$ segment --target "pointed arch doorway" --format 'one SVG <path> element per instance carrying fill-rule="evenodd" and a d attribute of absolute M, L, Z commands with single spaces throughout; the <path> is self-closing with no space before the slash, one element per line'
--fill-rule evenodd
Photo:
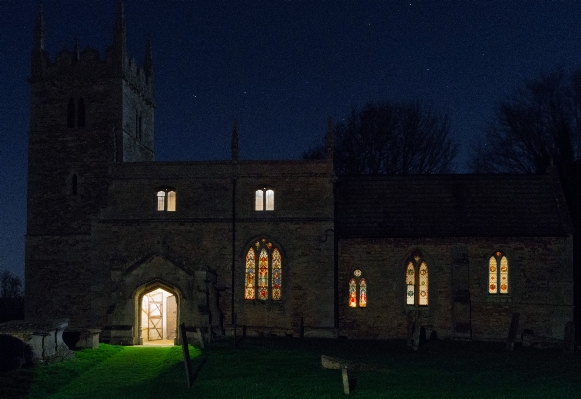
<path fill-rule="evenodd" d="M 164 284 L 156 283 L 138 289 L 135 296 L 136 312 L 136 325 L 139 332 L 137 344 L 146 345 L 173 345 L 178 343 L 178 334 L 177 329 L 179 318 L 179 310 L 180 296 L 178 292 Z"/>

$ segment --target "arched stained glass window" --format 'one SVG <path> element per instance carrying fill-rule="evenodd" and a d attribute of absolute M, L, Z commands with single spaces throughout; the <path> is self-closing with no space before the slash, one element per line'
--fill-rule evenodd
<path fill-rule="evenodd" d="M 428 271 L 426 263 L 422 262 L 419 269 L 419 305 L 423 306 L 428 305 Z"/>
<path fill-rule="evenodd" d="M 362 307 L 366 307 L 367 303 L 367 288 L 366 279 L 362 278 L 359 283 L 359 306 Z"/>
<path fill-rule="evenodd" d="M 245 299 L 255 299 L 255 253 L 253 248 L 251 247 L 247 253 L 246 258 L 245 286 Z"/>
<path fill-rule="evenodd" d="M 272 300 L 279 300 L 281 296 L 281 292 L 282 288 L 281 284 L 282 270 L 282 264 L 281 257 L 280 253 L 278 249 L 274 249 L 272 253 Z"/>
<path fill-rule="evenodd" d="M 502 252 L 498 251 L 489 258 L 489 294 L 509 294 L 509 281 L 508 277 L 509 267 L 507 257 Z"/>
<path fill-rule="evenodd" d="M 249 249 L 246 256 L 245 277 L 245 299 L 255 299 L 266 300 L 271 299 L 276 301 L 282 299 L 282 255 L 279 249 L 265 238 L 255 242 L 253 246 Z M 258 253 L 258 259 L 255 258 Z"/>
<path fill-rule="evenodd" d="M 260 253 L 259 260 L 259 264 L 258 271 L 259 269 L 258 282 L 258 287 L 259 299 L 264 300 L 268 299 L 268 259 L 268 254 L 265 248 Z"/>
<path fill-rule="evenodd" d="M 362 276 L 362 271 L 358 269 L 353 272 L 351 279 L 349 281 L 349 307 L 355 308 L 360 307 L 367 307 L 367 285 L 366 281 Z"/>
<path fill-rule="evenodd" d="M 408 264 L 406 271 L 407 298 L 406 303 L 409 305 L 415 305 L 415 272 L 413 263 L 410 261 Z"/>
<path fill-rule="evenodd" d="M 406 275 L 406 304 L 409 305 L 428 306 L 429 302 L 429 280 L 428 265 L 420 253 L 416 251 L 407 261 L 405 273 Z"/>
<path fill-rule="evenodd" d="M 357 284 L 355 278 L 351 278 L 349 282 L 349 306 L 353 308 L 357 308 Z"/>

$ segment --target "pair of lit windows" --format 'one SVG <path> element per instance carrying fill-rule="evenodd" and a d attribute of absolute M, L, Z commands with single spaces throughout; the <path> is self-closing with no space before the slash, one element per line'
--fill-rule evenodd
<path fill-rule="evenodd" d="M 255 211 L 274 211 L 274 190 L 265 188 L 263 189 L 259 189 L 255 191 Z"/>
<path fill-rule="evenodd" d="M 508 258 L 501 252 L 499 251 L 489 258 L 489 294 L 509 294 L 508 267 Z"/>
<path fill-rule="evenodd" d="M 360 307 L 362 308 L 367 306 L 367 284 L 366 279 L 362 277 L 362 272 L 358 269 L 353 272 L 353 275 L 349 282 L 349 307 L 355 308 Z"/>
<path fill-rule="evenodd" d="M 167 189 L 165 190 L 159 190 L 157 193 L 157 211 L 161 211 L 174 212 L 176 209 L 176 192 L 172 190 Z"/>
<path fill-rule="evenodd" d="M 245 290 L 244 297 L 247 301 L 256 299 L 263 300 L 281 300 L 282 296 L 282 255 L 278 248 L 265 238 L 256 241 L 254 245 L 250 247 L 246 255 L 245 278 Z"/>
<path fill-rule="evenodd" d="M 428 265 L 419 253 L 415 253 L 406 263 L 405 277 L 406 285 L 406 304 L 412 306 L 416 305 L 421 306 L 428 306 Z M 349 307 L 354 308 L 358 307 L 362 308 L 367 306 L 367 280 L 363 278 L 361 270 L 358 269 L 353 272 L 353 275 L 349 281 Z"/>

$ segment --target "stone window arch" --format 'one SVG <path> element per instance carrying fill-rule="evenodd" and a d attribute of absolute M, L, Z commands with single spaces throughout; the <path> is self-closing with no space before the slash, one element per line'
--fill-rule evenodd
<path fill-rule="evenodd" d="M 244 299 L 248 300 L 252 300 L 256 299 L 277 301 L 282 299 L 283 292 L 282 281 L 283 268 L 282 270 L 283 255 L 281 249 L 269 239 L 262 237 L 254 242 L 248 249 L 245 254 L 245 282 Z"/>
<path fill-rule="evenodd" d="M 428 264 L 420 251 L 416 251 L 405 261 L 406 291 L 406 304 L 409 306 L 427 306 L 429 303 L 429 279 Z"/>
<path fill-rule="evenodd" d="M 362 272 L 359 268 L 353 271 L 353 272 L 351 277 L 349 281 L 349 307 L 354 308 L 358 307 L 363 308 L 367 306 L 367 281 L 364 277 Z"/>
<path fill-rule="evenodd" d="M 501 251 L 496 251 L 489 259 L 488 265 L 489 285 L 489 294 L 499 294 L 504 295 L 509 294 L 509 280 L 508 276 L 509 272 L 509 262 L 507 256 Z"/>

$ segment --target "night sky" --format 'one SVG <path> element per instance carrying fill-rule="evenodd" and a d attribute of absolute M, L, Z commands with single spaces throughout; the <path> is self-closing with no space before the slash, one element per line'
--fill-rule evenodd
<path fill-rule="evenodd" d="M 452 134 L 463 147 L 456 169 L 463 173 L 468 149 L 493 114 L 495 105 L 529 80 L 560 65 L 567 71 L 581 66 L 581 1 L 522 0 L 479 1 L 475 0 L 407 1 L 251 1 L 125 0 L 125 18 L 128 52 L 141 66 L 148 33 L 152 37 L 157 107 L 155 113 L 156 159 L 160 161 L 229 159 L 232 121 L 239 120 L 240 159 L 296 159 L 311 146 L 318 144 L 325 132 L 328 116 L 338 121 L 368 101 L 399 100 L 419 100 L 450 117 Z M 29 124 L 29 87 L 26 79 L 29 73 L 33 30 L 39 2 L 28 0 L 0 0 L 0 270 L 7 269 L 23 278 L 26 225 L 26 190 L 27 136 Z M 44 0 L 45 46 L 53 61 L 57 52 L 66 47 L 72 50 L 75 34 L 79 35 L 81 51 L 89 45 L 103 53 L 111 41 L 117 0 Z"/>

